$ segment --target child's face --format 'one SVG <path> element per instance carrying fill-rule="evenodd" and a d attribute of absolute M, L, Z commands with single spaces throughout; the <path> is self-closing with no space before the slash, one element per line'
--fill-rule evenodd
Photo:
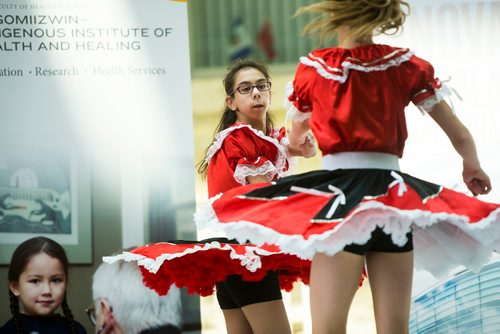
<path fill-rule="evenodd" d="M 66 277 L 63 266 L 59 260 L 44 253 L 39 253 L 31 258 L 23 272 L 21 274 L 18 282 L 10 282 L 10 290 L 19 298 L 24 308 L 24 313 L 30 315 L 43 316 L 52 315 L 61 304 L 64 297 L 66 285 Z"/>
<path fill-rule="evenodd" d="M 260 91 L 256 88 L 254 86 L 249 94 L 241 94 L 237 89 L 238 87 L 253 86 L 265 84 L 267 81 L 264 75 L 258 70 L 254 68 L 244 68 L 237 73 L 235 78 L 234 97 L 228 97 L 228 106 L 233 110 L 237 111 L 237 119 L 242 122 L 251 124 L 257 121 L 265 121 L 267 112 L 270 104 L 270 91 Z"/>

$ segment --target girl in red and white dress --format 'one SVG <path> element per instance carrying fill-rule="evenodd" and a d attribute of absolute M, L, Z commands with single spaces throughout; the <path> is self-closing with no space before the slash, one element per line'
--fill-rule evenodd
<path fill-rule="evenodd" d="M 218 228 L 240 241 L 248 240 L 259 245 L 272 242 L 284 251 L 312 260 L 310 287 L 313 333 L 345 333 L 348 312 L 365 264 L 373 296 L 377 333 L 408 333 L 413 267 L 426 269 L 438 277 L 461 265 L 478 270 L 500 246 L 500 205 L 483 202 L 473 197 L 416 178 L 400 171 L 398 161 L 402 156 L 407 133 L 404 111 L 409 102 L 413 102 L 442 128 L 463 160 L 463 180 L 474 196 L 491 191 L 490 179 L 481 167 L 472 136 L 443 99 L 449 90 L 435 77 L 433 66 L 408 49 L 376 44 L 372 40 L 372 34 L 396 32 L 403 24 L 409 4 L 398 0 L 329 0 L 304 7 L 298 12 L 323 13 L 325 18 L 311 22 L 305 29 L 310 32 L 318 32 L 322 38 L 332 33 L 338 34 L 339 46 L 315 50 L 300 60 L 293 82 L 288 89 L 288 115 L 292 120 L 289 147 L 293 149 L 303 142 L 311 128 L 323 156 L 324 170 L 290 176 L 265 184 L 249 185 L 233 189 L 211 199 L 211 205 L 196 214 L 198 225 Z"/>
<path fill-rule="evenodd" d="M 242 60 L 237 62 L 230 67 L 223 82 L 226 94 L 226 105 L 213 142 L 207 149 L 205 158 L 199 165 L 199 172 L 207 178 L 208 196 L 212 197 L 238 186 L 275 180 L 284 175 L 289 166 L 290 155 L 314 156 L 315 152 L 314 144 L 309 136 L 305 136 L 303 141 L 292 152 L 288 148 L 288 141 L 285 128 L 275 129 L 269 113 L 271 81 L 267 67 L 260 63 L 249 60 Z M 262 247 L 274 247 L 276 254 L 271 257 L 261 256 L 262 262 L 274 263 L 276 270 L 271 270 L 259 281 L 248 282 L 240 275 L 232 275 L 222 282 L 217 283 L 217 298 L 224 315 L 228 333 L 290 333 L 290 327 L 282 299 L 279 282 L 290 278 L 287 272 L 291 270 L 292 280 L 296 278 L 298 266 L 302 266 L 302 280 L 308 282 L 310 261 L 300 260 L 293 255 L 278 254 L 279 248 L 267 245 Z M 277 256 L 282 256 L 282 263 L 276 262 Z"/>
<path fill-rule="evenodd" d="M 203 296 L 212 294 L 216 285 L 217 298 L 224 315 L 228 334 L 291 333 L 289 322 L 282 300 L 281 289 L 290 291 L 297 280 L 308 284 L 311 260 L 284 253 L 275 245 L 267 244 L 257 247 L 244 241 L 240 244 L 226 238 L 213 238 L 199 241 L 185 241 L 177 240 L 140 247 L 118 255 L 104 258 L 107 263 L 119 260 L 137 261 L 143 274 L 144 283 L 160 294 L 166 294 L 172 284 L 187 288 L 189 293 L 197 293 Z M 207 149 L 205 158 L 200 162 L 198 170 L 207 180 L 209 197 L 242 185 L 275 180 L 288 170 L 291 155 L 313 156 L 315 152 L 313 137 L 308 135 L 293 150 L 289 150 L 285 128 L 274 129 L 269 113 L 271 81 L 268 68 L 263 64 L 250 60 L 242 60 L 234 63 L 229 69 L 223 81 L 226 95 L 225 108 L 212 143 Z"/>

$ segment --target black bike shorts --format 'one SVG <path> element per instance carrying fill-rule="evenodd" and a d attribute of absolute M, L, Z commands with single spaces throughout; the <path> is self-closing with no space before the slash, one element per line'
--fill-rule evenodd
<path fill-rule="evenodd" d="M 224 281 L 216 284 L 216 295 L 221 309 L 231 309 L 240 308 L 252 304 L 277 300 L 281 300 L 282 298 L 278 275 L 275 271 L 271 271 L 260 281 L 255 282 L 243 281 L 240 275 L 231 275 Z"/>
<path fill-rule="evenodd" d="M 402 246 L 395 245 L 392 240 L 390 235 L 386 234 L 380 227 L 377 227 L 372 233 L 371 237 L 366 244 L 360 245 L 356 244 L 352 244 L 345 246 L 344 251 L 360 255 L 365 255 L 368 251 L 383 252 L 390 252 L 395 253 L 404 252 L 408 252 L 413 250 L 413 240 L 411 230 L 407 235 L 408 241 Z"/>

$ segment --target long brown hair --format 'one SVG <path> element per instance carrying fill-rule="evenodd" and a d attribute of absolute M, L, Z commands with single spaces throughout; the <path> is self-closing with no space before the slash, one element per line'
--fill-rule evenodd
<path fill-rule="evenodd" d="M 336 36 L 338 27 L 346 26 L 350 28 L 350 35 L 346 37 L 351 40 L 364 40 L 371 37 L 374 34 L 395 34 L 401 29 L 406 17 L 409 13 L 410 7 L 406 1 L 398 0 L 328 0 L 299 8 L 295 15 L 299 15 L 303 13 L 324 14 L 306 25 L 303 30 L 307 34 L 313 34 L 318 33 L 321 41 L 326 38 Z M 403 7 L 407 7 L 405 11 Z"/>
<path fill-rule="evenodd" d="M 34 237 L 23 242 L 16 248 L 12 256 L 8 272 L 8 279 L 9 283 L 18 282 L 21 275 L 25 269 L 32 257 L 40 253 L 44 253 L 53 258 L 59 260 L 62 266 L 67 280 L 69 263 L 65 251 L 62 246 L 53 240 L 45 237 Z M 12 293 L 9 288 L 10 307 L 13 318 L 16 333 L 24 333 L 20 319 L 19 298 Z M 72 313 L 68 305 L 65 292 L 61 306 L 65 317 L 66 323 L 70 333 L 77 334 L 76 325 Z"/>
<path fill-rule="evenodd" d="M 229 66 L 226 74 L 222 82 L 225 90 L 226 96 L 234 97 L 234 88 L 236 76 L 240 70 L 248 68 L 253 68 L 261 72 L 268 81 L 270 80 L 270 72 L 268 67 L 259 61 L 247 59 L 242 59 L 236 61 Z M 235 123 L 237 119 L 235 111 L 231 110 L 225 101 L 224 105 L 224 109 L 220 120 L 215 130 L 211 143 L 213 143 L 217 134 L 222 131 L 228 128 Z M 205 159 L 208 150 L 211 145 L 209 145 L 204 152 L 203 158 L 197 163 L 198 173 L 201 173 L 202 178 L 206 178 L 208 167 L 208 163 Z M 266 114 L 266 132 L 269 132 L 274 126 L 272 117 L 268 111 Z"/>

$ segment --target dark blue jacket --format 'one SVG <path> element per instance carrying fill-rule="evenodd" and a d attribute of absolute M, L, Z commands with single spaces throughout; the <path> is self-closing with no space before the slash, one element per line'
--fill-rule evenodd
<path fill-rule="evenodd" d="M 65 318 L 58 314 L 51 316 L 32 316 L 21 314 L 20 317 L 22 327 L 25 333 L 29 334 L 33 333 L 40 334 L 69 334 L 70 332 L 67 326 Z M 0 328 L 0 334 L 17 334 L 15 328 L 13 319 L 8 320 L 4 326 Z M 76 330 L 78 334 L 87 334 L 85 328 L 79 323 L 75 321 Z"/>

